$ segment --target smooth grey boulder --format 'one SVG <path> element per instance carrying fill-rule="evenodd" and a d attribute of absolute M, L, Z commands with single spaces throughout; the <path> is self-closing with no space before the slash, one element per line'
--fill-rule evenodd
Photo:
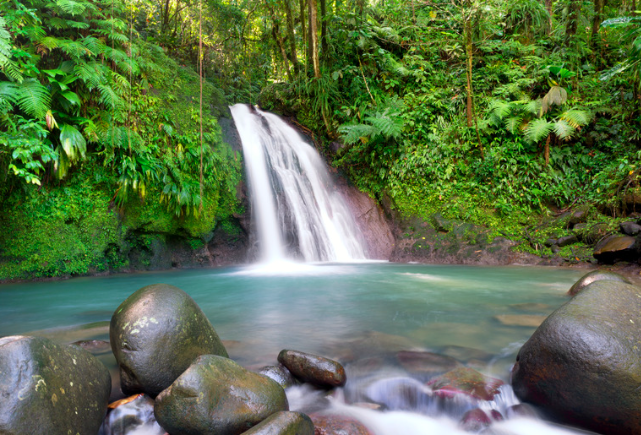
<path fill-rule="evenodd" d="M 202 311 L 189 295 L 177 287 L 165 284 L 154 284 L 142 288 L 135 292 L 118 307 L 111 320 L 110 327 L 110 338 L 112 350 L 119 365 L 122 391 L 126 394 L 142 392 L 154 397 L 173 383 L 191 364 L 200 355 L 212 354 L 227 357 L 228 355 L 216 332 Z"/>
<path fill-rule="evenodd" d="M 237 435 L 251 428 L 276 412 L 289 410 L 288 402 L 283 388 L 276 382 L 262 375 L 248 371 L 230 359 L 212 355 L 205 355 L 198 358 L 172 385 L 157 396 L 154 411 L 158 423 L 171 435 Z"/>
<path fill-rule="evenodd" d="M 337 362 L 327 358 L 307 353 L 293 350 L 282 350 L 278 356 L 278 361 L 282 364 L 298 379 L 311 384 L 322 387 L 336 387 L 345 385 L 346 381 L 346 375 L 343 366 Z"/>
<path fill-rule="evenodd" d="M 641 395 L 639 391 L 641 380 L 641 288 L 618 281 L 600 280 L 589 285 L 548 317 L 521 349 L 512 372 L 512 382 L 515 393 L 522 401 L 536 405 L 550 417 L 560 422 L 574 425 L 605 434 L 618 435 L 641 433 Z"/>
<path fill-rule="evenodd" d="M 630 284 L 632 284 L 627 278 L 617 273 L 608 271 L 599 270 L 595 270 L 590 272 L 579 279 L 570 289 L 567 294 L 571 296 L 574 296 L 586 287 L 593 283 L 597 281 L 604 280 L 615 281 Z"/>
<path fill-rule="evenodd" d="M 280 411 L 272 415 L 251 429 L 241 435 L 314 435 L 314 425 L 310 417 L 303 413 L 290 411 Z"/>
<path fill-rule="evenodd" d="M 110 373 L 93 355 L 75 346 L 59 345 L 45 338 L 22 336 L 0 337 L 0 435 L 62 435 L 73 434 L 92 435 L 97 434 L 105 414 L 111 387 Z"/>

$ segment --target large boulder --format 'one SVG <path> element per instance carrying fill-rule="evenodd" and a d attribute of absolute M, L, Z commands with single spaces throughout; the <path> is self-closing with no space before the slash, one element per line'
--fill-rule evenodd
<path fill-rule="evenodd" d="M 288 402 L 283 388 L 276 382 L 262 375 L 248 371 L 230 359 L 212 355 L 205 355 L 198 358 L 172 385 L 157 396 L 154 410 L 157 421 L 171 435 L 238 435 L 254 426 L 276 412 L 288 410 Z"/>
<path fill-rule="evenodd" d="M 346 375 L 343 366 L 337 362 L 327 358 L 307 353 L 293 350 L 282 350 L 278 356 L 278 361 L 283 365 L 297 378 L 305 382 L 318 386 L 331 388 L 345 385 L 346 381 Z"/>
<path fill-rule="evenodd" d="M 227 353 L 216 332 L 205 315 L 191 297 L 177 287 L 165 284 L 154 284 L 142 288 L 135 292 L 118 307 L 111 320 L 110 327 L 110 336 L 111 346 L 120 368 L 121 383 L 122 391 L 126 394 L 142 392 L 154 397 L 173 383 L 191 364 L 199 355 L 212 354 L 227 357 Z"/>
<path fill-rule="evenodd" d="M 512 374 L 512 382 L 515 393 L 521 400 L 538 406 L 554 419 L 602 433 L 617 435 L 641 433 L 641 395 L 638 390 L 641 380 L 641 288 L 618 281 L 600 280 L 588 286 L 549 316 L 520 350 Z"/>
<path fill-rule="evenodd" d="M 597 260 L 603 263 L 613 263 L 619 261 L 633 261 L 638 259 L 639 253 L 639 246 L 636 238 L 623 235 L 612 235 L 598 243 L 595 247 L 593 255 Z"/>
<path fill-rule="evenodd" d="M 568 295 L 574 296 L 586 287 L 593 283 L 597 281 L 603 280 L 607 280 L 620 282 L 630 284 L 632 284 L 627 278 L 617 273 L 608 271 L 599 270 L 595 270 L 590 272 L 582 277 L 572 286 L 568 292 Z"/>
<path fill-rule="evenodd" d="M 92 355 L 76 346 L 59 345 L 45 338 L 21 336 L 0 337 L 0 435 L 38 435 L 97 434 L 106 411 L 111 387 L 111 380 L 108 370 Z"/>

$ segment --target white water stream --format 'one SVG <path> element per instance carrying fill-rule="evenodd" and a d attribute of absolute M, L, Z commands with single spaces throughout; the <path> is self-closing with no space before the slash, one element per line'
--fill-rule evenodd
<path fill-rule="evenodd" d="M 303 140 L 299 133 L 276 115 L 251 108 L 247 105 L 237 104 L 231 110 L 242 143 L 252 202 L 252 218 L 256 224 L 260 253 L 259 260 L 264 263 L 275 263 L 293 259 L 301 259 L 307 262 L 350 262 L 367 258 L 360 235 L 353 218 L 341 195 L 336 189 L 325 164 L 315 149 Z"/>

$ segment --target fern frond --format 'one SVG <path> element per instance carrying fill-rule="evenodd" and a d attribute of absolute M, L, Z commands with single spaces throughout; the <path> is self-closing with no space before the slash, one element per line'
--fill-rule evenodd
<path fill-rule="evenodd" d="M 20 82 L 23 80 L 23 76 L 17 65 L 11 60 L 12 54 L 11 35 L 6 28 L 6 20 L 0 15 L 0 69 L 6 76 L 15 81 Z"/>
<path fill-rule="evenodd" d="M 89 24 L 84 22 L 72 20 L 67 20 L 67 25 L 69 28 L 76 29 L 80 29 L 82 30 L 87 29 L 91 26 Z"/>
<path fill-rule="evenodd" d="M 73 70 L 75 75 L 83 81 L 88 86 L 89 90 L 91 90 L 101 84 L 104 83 L 105 79 L 104 72 L 101 64 L 97 62 L 91 62 L 87 63 L 81 62 L 75 65 Z"/>
<path fill-rule="evenodd" d="M 565 121 L 575 129 L 579 129 L 584 126 L 588 124 L 591 120 L 592 116 L 591 112 L 583 110 L 577 109 L 571 109 L 561 114 L 560 119 Z"/>
<path fill-rule="evenodd" d="M 60 40 L 57 38 L 53 36 L 46 36 L 38 41 L 37 44 L 38 46 L 43 47 L 49 50 L 52 50 L 58 48 L 60 44 Z"/>
<path fill-rule="evenodd" d="M 75 41 L 66 39 L 68 40 L 60 40 L 60 47 L 62 51 L 73 59 L 77 60 L 83 57 L 88 56 L 95 56 L 95 54 L 86 47 L 79 41 Z"/>
<path fill-rule="evenodd" d="M 38 118 L 43 118 L 48 110 L 50 109 L 51 101 L 50 91 L 38 81 L 32 78 L 24 80 L 18 87 L 17 99 L 17 103 L 22 110 L 29 115 Z"/>
<path fill-rule="evenodd" d="M 58 7 L 64 12 L 70 14 L 74 16 L 83 14 L 87 8 L 89 2 L 69 0 L 57 0 L 55 3 L 57 7 Z"/>
<path fill-rule="evenodd" d="M 504 119 L 506 117 L 511 113 L 513 106 L 514 105 L 510 102 L 502 100 L 492 100 L 489 105 L 489 114 L 496 116 L 500 119 Z"/>
<path fill-rule="evenodd" d="M 521 128 L 523 122 L 523 118 L 520 116 L 513 116 L 509 118 L 508 118 L 505 123 L 506 124 L 506 128 L 509 132 L 513 134 L 517 134 Z"/>
<path fill-rule="evenodd" d="M 121 106 L 122 102 L 120 98 L 111 86 L 101 84 L 97 86 L 100 93 L 100 100 L 99 98 L 100 103 L 112 109 L 115 109 Z"/>
<path fill-rule="evenodd" d="M 523 107 L 526 113 L 539 116 L 538 115 L 540 114 L 541 106 L 541 100 L 532 100 L 525 104 Z"/>
<path fill-rule="evenodd" d="M 47 27 L 52 28 L 56 30 L 64 30 L 68 29 L 68 25 L 67 20 L 58 17 L 54 17 L 52 18 L 48 18 L 45 22 Z"/>
<path fill-rule="evenodd" d="M 360 141 L 366 143 L 368 139 L 373 133 L 374 129 L 371 125 L 361 124 L 350 124 L 341 126 L 338 130 L 341 134 L 344 142 L 347 144 L 354 144 Z"/>
<path fill-rule="evenodd" d="M 10 82 L 0 82 L 0 98 L 1 98 L 13 104 L 17 102 L 19 90 L 19 86 L 14 83 Z"/>
<path fill-rule="evenodd" d="M 554 132 L 557 137 L 562 140 L 569 140 L 576 131 L 574 127 L 564 120 L 560 119 L 554 123 Z"/>
<path fill-rule="evenodd" d="M 538 142 L 549 135 L 553 128 L 553 124 L 545 119 L 541 118 L 539 119 L 535 119 L 528 123 L 525 129 L 525 135 L 526 139 L 534 143 Z"/>

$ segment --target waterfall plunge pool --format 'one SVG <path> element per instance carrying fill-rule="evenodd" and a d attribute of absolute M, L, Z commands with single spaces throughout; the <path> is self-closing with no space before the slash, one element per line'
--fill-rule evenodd
<path fill-rule="evenodd" d="M 509 372 L 519 348 L 535 330 L 536 321 L 548 315 L 569 298 L 564 294 L 584 272 L 570 269 L 531 267 L 498 267 L 369 263 L 289 265 L 283 271 L 270 267 L 245 267 L 145 273 L 73 279 L 60 281 L 0 285 L 0 337 L 19 334 L 44 336 L 63 343 L 92 339 L 108 340 L 108 321 L 120 303 L 139 288 L 152 283 L 168 283 L 185 290 L 200 306 L 225 342 L 231 358 L 251 369 L 274 364 L 280 349 L 290 348 L 334 358 L 345 365 L 348 375 L 347 395 L 359 395 L 350 382 L 366 377 L 370 369 L 392 382 L 408 373 L 395 358 L 399 351 L 428 351 L 449 357 L 486 374 L 509 382 Z M 384 430 L 386 426 L 404 423 L 416 429 L 404 433 L 457 433 L 455 420 L 434 419 L 418 413 L 374 413 L 369 410 L 350 410 L 355 417 L 370 420 L 375 434 L 400 433 Z M 533 419 L 521 423 L 509 420 L 498 425 L 505 434 L 525 434 L 544 424 Z M 103 356 L 102 360 L 115 372 L 114 362 Z M 546 433 L 568 430 L 545 426 Z M 389 384 L 378 389 L 376 394 L 386 394 Z"/>

